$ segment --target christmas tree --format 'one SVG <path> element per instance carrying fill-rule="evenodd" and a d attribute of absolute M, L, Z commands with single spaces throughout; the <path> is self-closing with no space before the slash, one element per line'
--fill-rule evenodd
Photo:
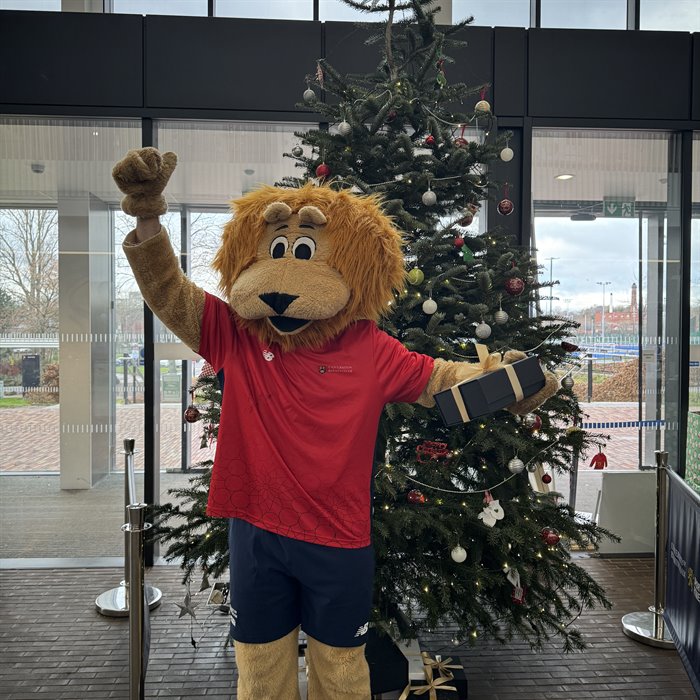
<path fill-rule="evenodd" d="M 571 389 L 575 347 L 566 341 L 575 325 L 565 319 L 535 314 L 539 286 L 536 258 L 496 228 L 481 234 L 477 227 L 483 201 L 501 188 L 487 177 L 489 161 L 512 158 L 506 134 L 499 136 L 484 87 L 450 82 L 451 53 L 466 22 L 438 30 L 430 0 L 343 0 L 383 21 L 370 41 L 384 46 L 377 70 L 370 75 L 342 75 L 321 60 L 303 95 L 305 106 L 321 114 L 330 127 L 297 133 L 300 143 L 289 154 L 305 173 L 282 184 L 295 187 L 313 177 L 331 186 L 381 196 L 384 208 L 404 235 L 409 284 L 381 326 L 412 350 L 448 360 L 478 360 L 474 340 L 487 344 L 490 352 L 522 349 L 565 376 L 562 389 L 535 412 L 520 418 L 504 411 L 447 429 L 437 410 L 402 403 L 385 407 L 375 451 L 373 540 L 376 552 L 375 619 L 399 637 L 414 637 L 421 630 L 451 624 L 457 641 L 486 634 L 499 640 L 519 636 L 537 647 L 553 636 L 561 637 L 566 651 L 583 647 L 583 640 L 572 624 L 584 608 L 609 604 L 601 587 L 570 558 L 570 547 L 594 547 L 607 533 L 579 516 L 550 487 L 553 474 L 571 470 L 574 453 L 599 438 L 577 428 L 583 414 Z M 188 579 L 198 567 L 215 576 L 226 570 L 226 524 L 207 521 L 204 514 L 208 478 L 205 474 L 174 495 L 185 501 L 165 514 L 179 517 L 179 525 L 160 531 L 171 540 L 168 556 L 182 556 Z M 513 204 L 506 197 L 497 205 L 500 215 L 510 215 Z"/>

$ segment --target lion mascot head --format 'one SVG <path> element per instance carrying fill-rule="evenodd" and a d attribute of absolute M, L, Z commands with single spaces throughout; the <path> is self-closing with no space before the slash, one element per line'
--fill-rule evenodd
<path fill-rule="evenodd" d="M 212 265 L 221 276 L 220 286 L 230 306 L 246 328 L 264 342 L 277 343 L 287 350 L 302 347 L 319 347 L 357 320 L 365 319 L 376 320 L 387 311 L 395 293 L 403 289 L 405 274 L 400 234 L 380 208 L 379 197 L 361 196 L 309 183 L 298 189 L 264 186 L 232 202 L 233 217 L 224 228 L 222 242 Z"/>

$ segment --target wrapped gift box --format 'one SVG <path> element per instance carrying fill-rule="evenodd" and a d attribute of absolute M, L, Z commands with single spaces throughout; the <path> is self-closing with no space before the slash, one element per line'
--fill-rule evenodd
<path fill-rule="evenodd" d="M 451 677 L 448 685 L 452 686 L 456 688 L 456 693 L 445 691 L 445 694 L 451 696 L 453 700 L 466 700 L 468 697 L 468 686 L 463 664 L 459 657 L 434 655 L 428 655 L 424 654 L 424 662 L 429 665 L 432 665 L 433 673 L 433 677 L 444 676 Z"/>
<path fill-rule="evenodd" d="M 370 672 L 370 681 L 372 696 L 396 690 L 402 690 L 408 684 L 408 661 L 388 634 L 383 634 L 374 627 L 370 627 L 367 635 L 365 653 Z"/>
<path fill-rule="evenodd" d="M 450 427 L 466 422 L 458 404 L 456 392 L 465 406 L 467 421 L 493 413 L 508 406 L 516 401 L 516 393 L 507 369 L 502 367 L 433 395 L 446 427 Z M 523 398 L 533 395 L 545 386 L 546 380 L 538 359 L 534 357 L 529 357 L 511 364 L 523 393 Z"/>

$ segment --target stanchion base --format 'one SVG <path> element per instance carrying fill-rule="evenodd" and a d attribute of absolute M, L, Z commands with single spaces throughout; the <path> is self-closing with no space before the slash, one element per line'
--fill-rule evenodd
<path fill-rule="evenodd" d="M 124 584 L 103 593 L 97 597 L 95 602 L 97 610 L 100 614 L 111 617 L 126 617 L 130 614 L 126 598 L 126 588 Z M 144 592 L 149 609 L 152 610 L 162 603 L 162 592 L 158 588 L 148 585 L 144 585 Z"/>
<path fill-rule="evenodd" d="M 654 630 L 656 613 L 649 611 L 640 611 L 627 614 L 622 619 L 622 629 L 625 635 L 637 641 L 650 646 L 665 649 L 675 649 L 675 644 L 670 636 L 665 624 L 662 625 L 663 634 L 663 638 L 658 638 L 654 636 Z"/>

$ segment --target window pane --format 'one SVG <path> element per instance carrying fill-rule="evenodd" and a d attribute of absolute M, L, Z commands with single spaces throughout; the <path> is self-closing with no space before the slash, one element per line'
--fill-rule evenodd
<path fill-rule="evenodd" d="M 0 474 L 0 528 L 3 558 L 118 556 L 123 553 L 123 478 L 113 472 L 122 467 L 121 440 L 143 422 L 143 405 L 133 390 L 140 387 L 139 349 L 144 345 L 136 312 L 129 321 L 116 322 L 113 307 L 120 307 L 115 290 L 113 213 L 122 197 L 111 178 L 113 164 L 142 139 L 140 121 L 7 118 L 0 119 L 0 379 L 3 385 L 0 402 L 0 472 L 13 472 L 13 478 Z"/>
<path fill-rule="evenodd" d="M 672 403 L 678 398 L 677 305 L 680 297 L 678 208 L 676 174 L 669 172 L 669 153 L 677 142 L 669 133 L 617 131 L 580 131 L 537 129 L 533 139 L 533 177 L 534 239 L 543 282 L 554 282 L 552 289 L 543 289 L 539 304 L 539 313 L 576 320 L 581 326 L 571 341 L 580 348 L 576 365 L 571 367 L 575 391 L 587 416 L 583 429 L 610 436 L 603 446 L 609 471 L 637 472 L 638 468 L 655 464 L 654 450 L 668 449 L 672 465 L 678 462 L 677 439 L 678 417 Z M 604 470 L 592 469 L 597 450 L 579 456 L 576 510 L 594 514 L 598 493 L 603 487 Z M 568 491 L 568 485 L 558 484 L 558 490 Z"/>
<path fill-rule="evenodd" d="M 689 410 L 687 432 L 686 467 L 686 481 L 700 494 L 700 132 L 696 132 L 693 141 L 692 206 L 691 235 L 690 301 L 689 398 Z"/>
<path fill-rule="evenodd" d="M 119 13 L 151 15 L 207 16 L 208 12 L 208 7 L 207 0 L 113 0 L 113 13 Z"/>
<path fill-rule="evenodd" d="M 640 7 L 640 28 L 648 30 L 662 30 L 696 32 L 700 31 L 700 0 L 641 0 Z"/>
<path fill-rule="evenodd" d="M 45 11 L 61 11 L 61 0 L 0 0 L 0 10 L 22 10 Z"/>
<path fill-rule="evenodd" d="M 278 19 L 313 20 L 313 0 L 267 0 L 263 3 L 258 0 L 215 0 L 215 15 L 221 17 L 257 18 Z"/>
<path fill-rule="evenodd" d="M 339 0 L 319 0 L 319 17 L 320 21 L 343 21 L 366 22 L 381 22 L 386 20 L 387 16 L 387 12 L 371 13 L 361 11 L 346 5 Z M 395 17 L 411 16 L 411 12 L 398 11 Z"/>
<path fill-rule="evenodd" d="M 530 27 L 530 0 L 453 0 L 452 18 L 455 23 L 473 15 L 475 26 L 505 26 Z"/>
<path fill-rule="evenodd" d="M 542 0 L 541 11 L 541 26 L 551 28 L 579 28 L 602 29 L 626 29 L 627 24 L 626 17 L 627 4 L 626 0 Z"/>

